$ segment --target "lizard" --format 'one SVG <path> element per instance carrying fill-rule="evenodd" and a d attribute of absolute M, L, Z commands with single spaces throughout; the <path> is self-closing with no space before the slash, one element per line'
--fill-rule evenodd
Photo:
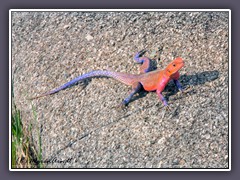
<path fill-rule="evenodd" d="M 69 87 L 73 85 L 78 82 L 82 81 L 88 78 L 97 77 L 109 77 L 119 81 L 127 85 L 132 86 L 132 89 L 129 95 L 122 101 L 121 105 L 127 106 L 130 101 L 134 95 L 142 89 L 146 91 L 156 91 L 157 95 L 164 105 L 164 106 L 168 107 L 167 101 L 163 95 L 162 96 L 162 92 L 170 80 L 173 80 L 179 91 L 183 93 L 183 89 L 178 79 L 179 79 L 180 75 L 179 70 L 184 66 L 184 62 L 182 58 L 178 57 L 168 64 L 166 68 L 162 70 L 160 69 L 155 70 L 151 70 L 150 59 L 142 55 L 146 54 L 146 50 L 142 50 L 134 54 L 134 60 L 139 64 L 141 64 L 140 69 L 140 74 L 131 74 L 127 73 L 110 71 L 106 70 L 94 70 L 79 76 L 68 82 L 52 90 L 29 99 L 31 100 L 50 95 L 56 93 Z"/>

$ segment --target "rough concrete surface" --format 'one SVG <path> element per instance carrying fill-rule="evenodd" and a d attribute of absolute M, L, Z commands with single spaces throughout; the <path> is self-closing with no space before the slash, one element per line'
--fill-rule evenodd
<path fill-rule="evenodd" d="M 228 12 L 12 12 L 12 74 L 14 86 L 14 96 L 17 107 L 21 110 L 24 126 L 32 125 L 32 134 L 35 147 L 39 147 L 39 137 L 41 137 L 42 154 L 45 168 L 228 168 L 228 127 L 228 92 L 228 66 L 230 62 L 228 58 L 228 30 L 229 26 Z M 179 55 L 185 62 L 184 68 L 180 70 L 181 75 L 180 80 L 184 88 L 188 87 L 186 95 L 179 93 L 171 81 L 162 94 L 167 98 L 171 109 L 167 111 L 157 96 L 155 92 L 142 92 L 136 95 L 125 110 L 117 108 L 121 101 L 128 95 L 131 88 L 110 78 L 94 78 L 50 96 L 31 101 L 26 99 L 57 87 L 74 78 L 92 70 L 109 69 L 121 72 L 138 73 L 139 67 L 133 60 L 134 53 L 145 48 L 150 51 L 145 56 L 150 56 L 152 51 L 160 48 L 159 59 L 155 59 L 158 68 L 163 68 L 172 60 Z M 38 116 L 34 118 L 33 108 Z"/>

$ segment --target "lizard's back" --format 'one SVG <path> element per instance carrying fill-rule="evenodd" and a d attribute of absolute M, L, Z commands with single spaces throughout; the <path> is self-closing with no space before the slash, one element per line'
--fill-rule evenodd
<path fill-rule="evenodd" d="M 163 72 L 165 71 L 161 70 L 154 70 L 156 71 L 147 72 L 149 73 L 139 75 L 139 82 L 142 84 L 143 88 L 147 91 L 152 91 L 156 90 L 159 84 L 163 78 L 162 79 L 163 75 Z"/>

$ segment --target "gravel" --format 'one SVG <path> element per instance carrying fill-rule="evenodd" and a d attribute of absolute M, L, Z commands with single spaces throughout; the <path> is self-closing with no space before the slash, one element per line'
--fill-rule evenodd
<path fill-rule="evenodd" d="M 28 127 L 32 125 L 32 132 L 33 142 L 38 150 L 39 144 L 39 132 L 41 137 L 43 159 L 45 167 L 50 168 L 228 168 L 228 120 L 228 86 L 229 82 L 228 35 L 228 12 L 12 12 L 12 74 L 14 85 L 14 97 L 17 107 L 21 110 L 24 126 Z M 156 61 L 158 68 L 163 68 L 178 55 L 185 60 L 185 67 L 180 71 L 181 75 L 180 81 L 184 87 L 189 87 L 186 94 L 179 94 L 171 81 L 163 93 L 168 100 L 171 109 L 166 111 L 154 92 L 149 93 L 141 92 L 129 105 L 125 110 L 116 108 L 122 100 L 128 95 L 130 88 L 112 79 L 102 78 L 95 78 L 50 96 L 31 101 L 28 98 L 57 87 L 79 75 L 97 69 L 109 69 L 121 72 L 138 73 L 139 67 L 133 60 L 134 53 L 145 48 L 149 49 L 145 56 L 150 56 L 152 50 L 161 49 L 159 57 Z M 37 118 L 33 116 L 33 106 L 36 110 Z"/>

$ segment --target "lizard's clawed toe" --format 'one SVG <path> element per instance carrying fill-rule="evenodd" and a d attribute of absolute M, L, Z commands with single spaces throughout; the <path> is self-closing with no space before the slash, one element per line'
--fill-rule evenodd
<path fill-rule="evenodd" d="M 171 109 L 169 105 L 165 105 L 167 106 L 164 106 L 166 110 L 167 111 L 171 111 Z"/>
<path fill-rule="evenodd" d="M 127 108 L 127 104 L 123 101 L 123 102 L 116 106 L 117 109 L 125 110 Z"/>
<path fill-rule="evenodd" d="M 183 90 L 181 90 L 182 95 L 183 94 L 187 94 L 189 92 L 190 88 L 190 86 L 185 87 Z"/>

